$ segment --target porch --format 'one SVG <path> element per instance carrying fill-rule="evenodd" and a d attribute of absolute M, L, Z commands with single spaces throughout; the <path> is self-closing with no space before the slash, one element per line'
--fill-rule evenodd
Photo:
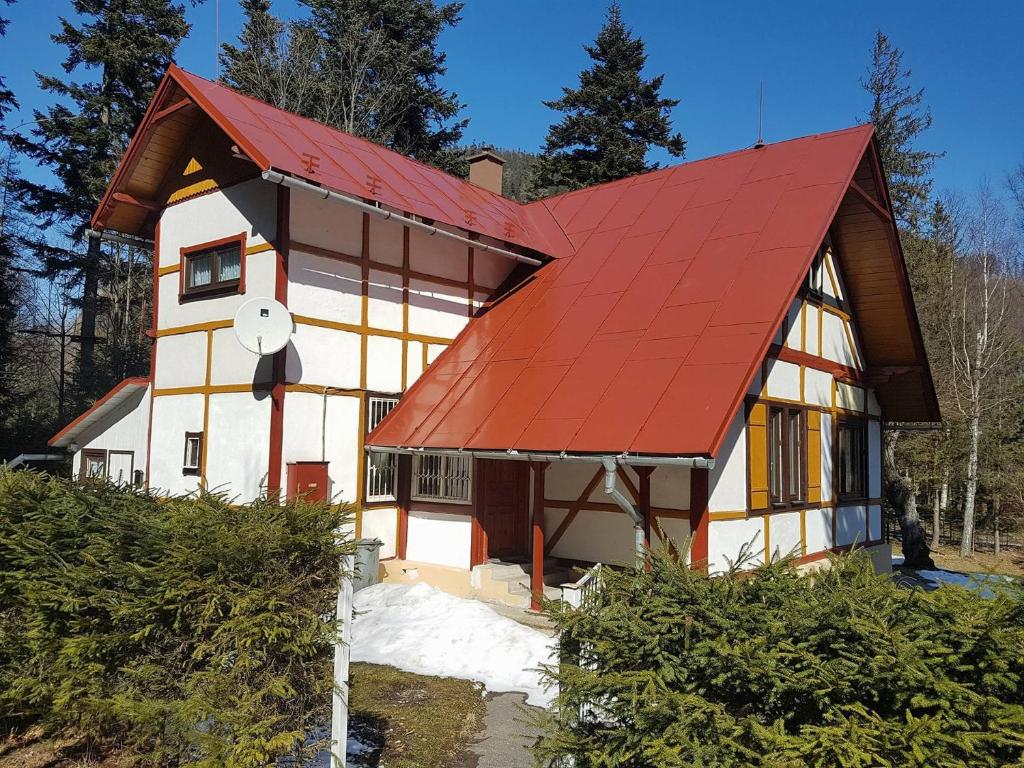
<path fill-rule="evenodd" d="M 425 582 L 453 594 L 537 610 L 541 596 L 560 598 L 562 585 L 579 581 L 582 571 L 596 564 L 632 564 L 638 542 L 656 547 L 666 540 L 683 541 L 706 520 L 708 470 L 681 465 L 627 464 L 610 456 L 611 470 L 597 457 L 548 457 L 486 456 L 450 452 L 398 456 L 398 495 L 399 517 L 396 557 L 382 562 L 382 579 L 397 583 Z"/>

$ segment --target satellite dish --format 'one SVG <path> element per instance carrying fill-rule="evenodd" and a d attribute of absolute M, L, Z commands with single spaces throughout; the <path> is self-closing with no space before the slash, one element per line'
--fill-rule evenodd
<path fill-rule="evenodd" d="M 268 298 L 253 298 L 242 304 L 236 312 L 233 325 L 236 337 L 242 346 L 260 356 L 271 355 L 284 348 L 291 337 L 293 330 L 293 321 L 291 315 L 285 306 L 278 301 Z"/>

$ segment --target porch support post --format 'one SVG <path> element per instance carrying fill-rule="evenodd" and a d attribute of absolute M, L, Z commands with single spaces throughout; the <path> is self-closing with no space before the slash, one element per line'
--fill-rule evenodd
<path fill-rule="evenodd" d="M 544 567 L 545 547 L 544 524 L 545 472 L 549 464 L 545 462 L 532 462 L 533 480 L 532 560 L 531 577 L 531 610 L 540 610 L 544 587 Z"/>
<path fill-rule="evenodd" d="M 397 487 L 398 523 L 396 555 L 398 559 L 404 560 L 407 556 L 408 532 L 408 516 L 411 494 L 412 472 L 412 456 L 399 455 L 397 459 Z"/>

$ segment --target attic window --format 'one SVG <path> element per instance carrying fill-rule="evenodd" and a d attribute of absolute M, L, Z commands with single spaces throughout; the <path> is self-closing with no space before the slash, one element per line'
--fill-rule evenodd
<path fill-rule="evenodd" d="M 182 297 L 198 297 L 216 294 L 242 292 L 243 266 L 243 257 L 245 245 L 245 235 L 239 235 L 230 238 L 189 248 L 182 249 Z"/>
<path fill-rule="evenodd" d="M 823 295 L 824 277 L 824 258 L 825 248 L 821 248 L 818 252 L 814 259 L 808 275 L 808 289 L 809 293 L 812 297 L 820 299 Z"/>

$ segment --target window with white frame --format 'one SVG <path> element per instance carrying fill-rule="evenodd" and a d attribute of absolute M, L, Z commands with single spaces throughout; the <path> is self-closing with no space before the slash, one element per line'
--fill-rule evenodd
<path fill-rule="evenodd" d="M 468 503 L 471 499 L 472 473 L 472 456 L 427 453 L 414 456 L 412 497 L 419 500 L 455 503 Z"/>
<path fill-rule="evenodd" d="M 187 432 L 185 435 L 185 445 L 183 463 L 183 474 L 196 475 L 200 474 L 203 448 L 203 432 Z"/>
<path fill-rule="evenodd" d="M 393 454 L 372 453 L 367 458 L 365 502 L 395 501 L 396 497 L 397 477 L 397 456 Z M 397 397 L 372 396 L 368 398 L 367 431 L 372 431 L 399 401 Z"/>

